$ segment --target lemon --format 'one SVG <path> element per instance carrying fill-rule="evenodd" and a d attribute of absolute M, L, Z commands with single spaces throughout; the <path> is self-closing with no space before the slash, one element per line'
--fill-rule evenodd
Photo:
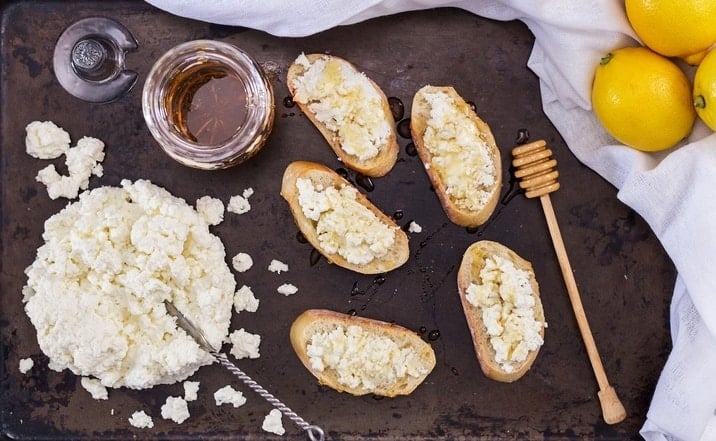
<path fill-rule="evenodd" d="M 607 132 L 619 141 L 633 148 L 644 151 L 657 151 L 672 147 L 689 134 L 696 118 L 696 113 L 693 105 L 691 85 L 683 71 L 670 60 L 644 47 L 628 47 L 615 50 L 604 56 L 596 69 L 592 86 L 592 104 L 593 110 Z"/>
<path fill-rule="evenodd" d="M 625 0 L 625 6 L 628 19 L 633 29 L 645 45 L 654 51 L 668 57 L 679 57 L 691 64 L 698 64 L 712 45 L 716 43 L 716 0 Z"/>
<path fill-rule="evenodd" d="M 697 114 L 704 123 L 711 129 L 716 131 L 716 50 L 711 50 L 706 56 L 697 68 L 694 78 L 693 99 Z"/>

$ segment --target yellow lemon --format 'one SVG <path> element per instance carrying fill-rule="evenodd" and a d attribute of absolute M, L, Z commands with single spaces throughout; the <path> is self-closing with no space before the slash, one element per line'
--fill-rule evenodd
<path fill-rule="evenodd" d="M 698 64 L 712 45 L 716 43 L 716 0 L 625 0 L 625 7 L 628 19 L 634 30 L 645 45 L 654 51 L 668 57 L 679 57 L 691 64 Z"/>
<path fill-rule="evenodd" d="M 619 141 L 633 148 L 644 151 L 657 151 L 672 147 L 689 134 L 696 118 L 696 113 L 693 105 L 691 85 L 683 71 L 670 60 L 644 47 L 628 47 L 615 50 L 604 56 L 596 69 L 592 86 L 592 104 L 594 112 L 607 132 Z"/>
<path fill-rule="evenodd" d="M 698 67 L 694 78 L 693 99 L 697 114 L 706 125 L 716 132 L 716 50 L 711 50 Z"/>

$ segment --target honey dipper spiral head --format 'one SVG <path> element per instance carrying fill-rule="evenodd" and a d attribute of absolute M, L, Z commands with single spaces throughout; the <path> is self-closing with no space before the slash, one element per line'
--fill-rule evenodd
<path fill-rule="evenodd" d="M 556 169 L 557 161 L 552 158 L 552 151 L 547 146 L 545 140 L 540 140 L 517 147 L 512 150 L 513 159 L 512 164 L 515 169 L 514 176 L 520 180 L 520 187 L 524 189 L 526 198 L 533 198 L 545 195 L 555 191 L 559 189 L 560 185 L 557 179 L 559 174 Z"/>

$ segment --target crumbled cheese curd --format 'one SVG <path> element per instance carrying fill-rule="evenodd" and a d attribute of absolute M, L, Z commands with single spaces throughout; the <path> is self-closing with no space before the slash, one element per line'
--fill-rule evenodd
<path fill-rule="evenodd" d="M 251 205 L 248 198 L 254 194 L 253 188 L 249 187 L 242 192 L 242 195 L 235 195 L 231 197 L 227 206 L 227 211 L 238 214 L 244 214 L 251 210 Z"/>
<path fill-rule="evenodd" d="M 53 159 L 57 158 L 66 152 L 70 147 L 70 137 L 68 133 L 51 121 L 33 121 L 26 126 L 26 136 L 25 140 L 26 152 L 31 156 L 40 159 Z"/>
<path fill-rule="evenodd" d="M 232 259 L 232 265 L 235 270 L 242 273 L 248 271 L 253 265 L 253 259 L 249 254 L 241 252 L 235 255 Z"/>
<path fill-rule="evenodd" d="M 24 358 L 19 360 L 19 371 L 23 374 L 27 374 L 34 366 L 34 361 L 30 358 Z"/>
<path fill-rule="evenodd" d="M 184 400 L 188 402 L 189 401 L 195 401 L 198 397 L 198 393 L 200 382 L 198 381 L 186 381 L 183 383 L 184 393 Z"/>
<path fill-rule="evenodd" d="M 384 108 L 381 95 L 366 76 L 345 63 L 324 56 L 312 62 L 302 53 L 295 62 L 303 68 L 303 72 L 295 78 L 292 85 L 295 91 L 293 98 L 295 102 L 308 105 L 308 108 L 327 129 L 333 132 L 343 151 L 363 161 L 376 157 L 382 148 L 387 144 L 392 132 L 391 124 L 392 116 Z"/>
<path fill-rule="evenodd" d="M 219 199 L 207 195 L 200 198 L 196 201 L 196 209 L 199 214 L 203 216 L 208 224 L 213 226 L 218 225 L 223 222 L 224 216 L 224 203 Z"/>
<path fill-rule="evenodd" d="M 289 283 L 284 283 L 277 288 L 277 292 L 284 295 L 285 296 L 289 296 L 294 294 L 298 292 L 298 288 L 294 285 Z"/>
<path fill-rule="evenodd" d="M 220 239 L 211 233 L 205 219 L 184 201 L 148 181 L 123 181 L 120 187 L 101 187 L 87 192 L 45 222 L 44 243 L 37 251 L 36 259 L 25 271 L 28 278 L 22 292 L 25 310 L 36 329 L 40 348 L 49 358 L 49 368 L 58 371 L 69 369 L 77 375 L 96 377 L 107 387 L 145 388 L 184 380 L 201 366 L 215 360 L 175 324 L 175 318 L 168 314 L 163 302 L 169 300 L 203 331 L 212 345 L 218 347 L 227 335 L 231 317 L 235 280 L 225 261 L 225 251 Z"/>
<path fill-rule="evenodd" d="M 480 211 L 490 199 L 492 187 L 496 184 L 498 171 L 491 160 L 487 142 L 482 138 L 478 127 L 469 116 L 471 109 L 467 106 L 459 106 L 451 96 L 442 91 L 424 94 L 430 106 L 430 114 L 424 135 L 424 143 L 431 156 L 430 162 L 426 165 L 426 169 L 433 169 L 439 176 L 445 187 L 447 195 L 459 208 L 474 211 Z"/>
<path fill-rule="evenodd" d="M 255 359 L 260 357 L 259 347 L 260 345 L 261 339 L 260 335 L 249 333 L 242 328 L 233 332 L 228 336 L 229 342 L 233 345 L 229 353 L 238 359 L 242 359 L 246 358 Z"/>
<path fill-rule="evenodd" d="M 47 187 L 48 195 L 52 200 L 62 197 L 70 199 L 76 198 L 81 190 L 87 189 L 89 185 L 89 178 L 94 175 L 99 177 L 103 176 L 103 167 L 100 163 L 104 160 L 104 143 L 96 138 L 84 137 L 78 141 L 76 146 L 69 148 L 65 152 L 68 175 L 60 175 L 52 164 L 40 170 L 36 177 L 36 181 L 43 183 Z"/>
<path fill-rule="evenodd" d="M 108 392 L 104 385 L 97 379 L 86 377 L 81 377 L 81 385 L 84 389 L 90 393 L 93 399 L 98 400 L 108 400 Z"/>
<path fill-rule="evenodd" d="M 128 419 L 129 423 L 134 427 L 139 428 L 153 428 L 154 424 L 152 419 L 146 412 L 142 410 L 143 411 L 135 411 Z"/>
<path fill-rule="evenodd" d="M 384 256 L 389 252 L 395 241 L 396 228 L 384 223 L 375 214 L 356 199 L 357 190 L 349 186 L 323 188 L 309 179 L 299 178 L 296 182 L 299 194 L 298 201 L 304 215 L 315 223 L 316 232 L 321 248 L 331 254 L 338 254 L 351 264 L 363 265 Z"/>
<path fill-rule="evenodd" d="M 161 414 L 162 418 L 173 421 L 178 424 L 183 423 L 190 415 L 187 401 L 180 397 L 169 396 L 166 400 L 165 404 L 161 406 Z"/>
<path fill-rule="evenodd" d="M 248 286 L 244 285 L 234 294 L 234 308 L 237 313 L 244 311 L 252 312 L 256 312 L 258 309 L 260 301 L 254 295 L 253 290 Z"/>
<path fill-rule="evenodd" d="M 378 336 L 363 330 L 360 326 L 350 325 L 346 327 L 336 326 L 332 331 L 315 333 L 308 342 L 307 351 L 312 368 L 319 372 L 329 369 L 336 372 L 338 382 L 345 386 L 367 390 L 374 390 L 378 387 L 388 386 L 406 377 L 419 377 L 427 373 L 428 369 L 423 365 L 417 352 L 409 346 L 401 347 L 398 343 L 386 336 Z"/>
<path fill-rule="evenodd" d="M 482 311 L 482 320 L 487 329 L 491 344 L 496 353 L 495 360 L 507 374 L 514 370 L 514 365 L 523 362 L 527 357 L 529 352 L 538 349 L 544 342 L 540 333 L 547 324 L 536 319 L 534 308 L 536 302 L 530 283 L 530 272 L 517 268 L 510 260 L 499 256 L 487 257 L 479 275 L 482 283 L 471 283 L 465 292 L 468 302 Z"/>
<path fill-rule="evenodd" d="M 414 221 L 412 221 L 409 223 L 408 230 L 410 233 L 421 233 L 422 231 L 422 227 Z"/>
<path fill-rule="evenodd" d="M 276 409 L 272 409 L 264 418 L 262 425 L 262 430 L 271 433 L 281 436 L 285 434 L 285 429 L 282 423 L 282 414 L 280 410 Z"/>
<path fill-rule="evenodd" d="M 289 269 L 288 265 L 276 259 L 272 259 L 268 267 L 268 271 L 273 272 L 277 274 L 279 274 L 282 272 L 287 272 Z"/>
<path fill-rule="evenodd" d="M 245 404 L 247 400 L 241 391 L 234 390 L 229 384 L 219 389 L 214 393 L 214 397 L 216 406 L 220 406 L 224 404 L 231 404 L 235 409 Z"/>

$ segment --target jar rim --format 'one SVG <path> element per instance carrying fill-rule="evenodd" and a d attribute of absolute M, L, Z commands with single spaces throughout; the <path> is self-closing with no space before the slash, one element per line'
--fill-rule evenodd
<path fill-rule="evenodd" d="M 152 135 L 166 153 L 177 161 L 196 168 L 212 169 L 229 167 L 243 161 L 257 152 L 263 145 L 273 126 L 274 114 L 274 98 L 273 89 L 261 67 L 254 58 L 241 49 L 229 43 L 206 39 L 184 42 L 170 49 L 159 58 L 152 67 L 145 82 L 142 95 L 142 104 L 145 121 Z M 206 63 L 223 66 L 241 81 L 246 93 L 246 104 L 247 112 L 244 124 L 237 128 L 229 138 L 215 145 L 202 144 L 188 139 L 177 130 L 167 107 L 167 85 L 182 71 Z"/>

